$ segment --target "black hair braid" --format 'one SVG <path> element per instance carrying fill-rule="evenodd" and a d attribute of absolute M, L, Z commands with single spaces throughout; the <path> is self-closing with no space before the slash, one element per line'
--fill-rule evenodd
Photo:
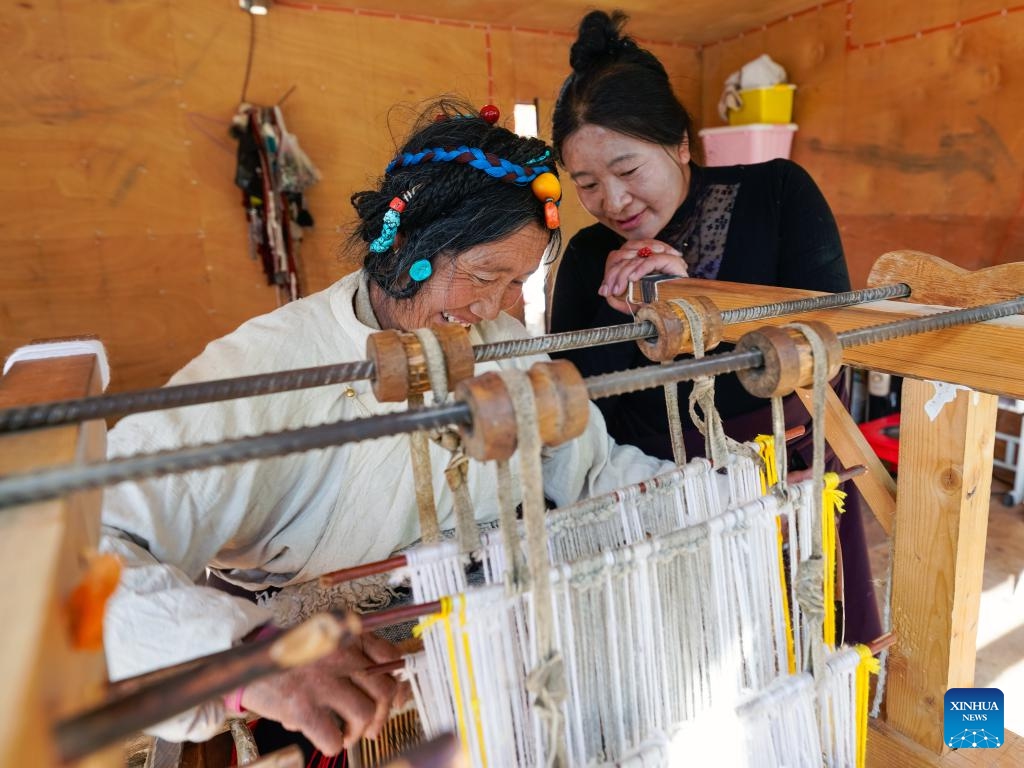
<path fill-rule="evenodd" d="M 499 181 L 481 170 L 458 162 L 425 160 L 411 165 L 398 165 L 380 179 L 377 189 L 355 193 L 351 199 L 359 219 L 350 240 L 364 248 L 379 236 L 392 199 L 413 191 L 402 214 L 396 242 L 382 253 L 366 252 L 363 269 L 391 298 L 402 299 L 415 295 L 423 283 L 411 279 L 408 272 L 414 263 L 426 258 L 437 270 L 436 256 L 443 253 L 452 258 L 473 247 L 503 238 L 532 222 L 544 226 L 543 203 L 535 198 L 529 186 Z M 415 154 L 434 148 L 449 150 L 461 146 L 476 148 L 521 166 L 551 151 L 543 141 L 521 137 L 502 127 L 493 126 L 474 114 L 470 105 L 448 99 L 435 103 L 421 114 L 410 137 L 399 150 L 399 154 Z M 552 157 L 529 163 L 533 166 L 543 164 L 556 173 Z"/>

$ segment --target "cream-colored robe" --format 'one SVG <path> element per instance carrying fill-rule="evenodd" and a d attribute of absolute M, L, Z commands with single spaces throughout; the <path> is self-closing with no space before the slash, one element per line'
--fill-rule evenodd
<path fill-rule="evenodd" d="M 120 679 L 227 648 L 268 618 L 268 613 L 251 602 L 196 584 L 209 566 L 227 580 L 253 590 L 304 583 L 328 571 L 384 558 L 420 538 L 407 435 L 403 435 L 114 486 L 106 490 L 103 509 L 104 547 L 123 556 L 127 563 L 121 586 L 109 604 L 105 638 L 111 679 Z M 215 341 L 170 380 L 172 385 L 364 359 L 367 336 L 375 330 L 357 317 L 355 295 L 367 287 L 356 272 L 323 291 L 247 322 L 229 335 Z M 405 410 L 405 404 L 378 403 L 367 380 L 130 416 L 110 432 L 108 454 L 113 457 Z M 564 446 L 544 451 L 545 494 L 560 505 L 651 477 L 673 466 L 608 438 L 600 412 L 591 404 L 588 431 Z M 187 712 L 153 731 L 168 739 L 208 739 L 221 724 L 224 709 L 213 703 Z M 479 522 L 497 518 L 495 468 L 473 462 L 468 483 Z M 452 499 L 442 474 L 449 457 L 441 447 L 431 444 L 433 482 L 441 528 L 454 528 Z M 472 329 L 474 345 L 526 335 L 515 319 L 504 315 Z M 476 373 L 507 367 L 527 368 L 541 358 L 532 356 L 476 365 Z"/>

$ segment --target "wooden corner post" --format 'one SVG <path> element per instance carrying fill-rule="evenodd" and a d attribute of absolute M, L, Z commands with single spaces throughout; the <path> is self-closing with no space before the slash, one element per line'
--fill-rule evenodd
<path fill-rule="evenodd" d="M 977 629 L 987 533 L 997 396 L 921 380 L 904 380 L 900 432 L 900 450 L 893 571 L 892 624 L 898 639 L 889 658 L 886 698 L 887 725 L 937 754 L 947 751 L 943 743 L 944 694 L 948 688 L 973 686 Z"/>

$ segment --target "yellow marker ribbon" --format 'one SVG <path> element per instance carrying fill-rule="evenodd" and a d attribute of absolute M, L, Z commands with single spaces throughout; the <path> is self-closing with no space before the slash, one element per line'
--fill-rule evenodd
<path fill-rule="evenodd" d="M 465 706 L 463 701 L 459 662 L 452 621 L 454 611 L 453 598 L 449 595 L 441 598 L 441 611 L 424 618 L 412 629 L 413 637 L 420 638 L 427 629 L 437 624 L 443 625 L 452 677 L 458 731 L 462 748 L 467 757 L 471 752 L 468 740 L 468 731 Z M 455 596 L 459 602 L 459 624 L 462 636 L 464 656 L 470 692 L 470 709 L 480 748 L 481 765 L 486 768 L 487 764 L 482 723 L 480 715 L 480 702 L 474 674 L 469 638 L 464 629 L 467 623 L 467 612 L 465 595 L 461 593 Z"/>
<path fill-rule="evenodd" d="M 778 470 L 776 462 L 775 451 L 774 436 L 761 434 L 756 436 L 754 439 L 755 444 L 759 446 L 759 455 L 763 461 L 763 465 L 760 474 L 762 494 L 766 494 L 769 488 L 778 483 Z"/>
<path fill-rule="evenodd" d="M 778 565 L 785 625 L 785 635 L 788 669 L 790 674 L 796 674 L 795 647 L 789 603 L 789 595 L 785 570 L 783 549 L 784 539 L 781 518 L 776 516 Z M 757 435 L 753 441 L 759 446 L 759 453 L 764 463 L 760 474 L 762 494 L 767 494 L 769 488 L 778 483 L 778 477 L 773 436 L 767 435 Z"/>
<path fill-rule="evenodd" d="M 822 548 L 824 560 L 824 605 L 825 609 L 824 626 L 824 641 L 831 648 L 835 649 L 836 639 L 835 589 L 837 556 L 836 552 L 837 542 L 836 514 L 845 511 L 845 503 L 846 493 L 838 489 L 839 477 L 835 472 L 824 473 L 824 487 L 822 495 Z"/>
<path fill-rule="evenodd" d="M 459 617 L 463 640 L 464 652 L 470 689 L 470 706 L 480 748 L 481 765 L 486 768 L 487 764 L 486 752 L 484 746 L 484 738 L 482 720 L 480 713 L 480 704 L 473 666 L 468 633 L 464 629 L 467 623 L 466 602 L 464 594 L 460 594 L 460 606 Z"/>
<path fill-rule="evenodd" d="M 879 674 L 880 668 L 880 663 L 865 645 L 857 645 L 856 648 L 861 658 L 855 674 L 855 693 L 856 741 L 857 745 L 856 760 L 856 768 L 865 768 L 868 720 L 869 674 Z"/>

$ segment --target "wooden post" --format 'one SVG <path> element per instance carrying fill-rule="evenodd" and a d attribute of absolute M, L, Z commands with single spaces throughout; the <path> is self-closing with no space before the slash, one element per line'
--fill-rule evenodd
<path fill-rule="evenodd" d="M 57 765 L 49 730 L 53 721 L 92 702 L 101 694 L 107 680 L 103 652 L 75 650 L 71 645 L 66 600 L 84 572 L 86 554 L 95 548 L 98 538 L 101 491 L 93 491 L 0 512 L 0 583 L 5 585 L 2 605 L 5 622 L 0 641 L 0 766 Z M 96 394 L 102 390 L 95 356 L 90 355 L 17 362 L 0 382 L 0 408 Z M 105 427 L 102 421 L 0 436 L 0 473 L 13 473 L 89 459 L 102 459 L 105 453 Z M 118 749 L 83 761 L 82 766 L 116 765 L 124 761 Z"/>
<path fill-rule="evenodd" d="M 893 627 L 898 639 L 889 658 L 886 720 L 889 726 L 938 755 L 946 750 L 943 743 L 944 694 L 948 688 L 973 686 L 977 624 L 981 592 L 989 505 L 997 396 L 962 389 L 933 416 L 926 412 L 926 404 L 937 402 L 935 383 L 907 379 L 903 387 L 892 600 Z"/>

